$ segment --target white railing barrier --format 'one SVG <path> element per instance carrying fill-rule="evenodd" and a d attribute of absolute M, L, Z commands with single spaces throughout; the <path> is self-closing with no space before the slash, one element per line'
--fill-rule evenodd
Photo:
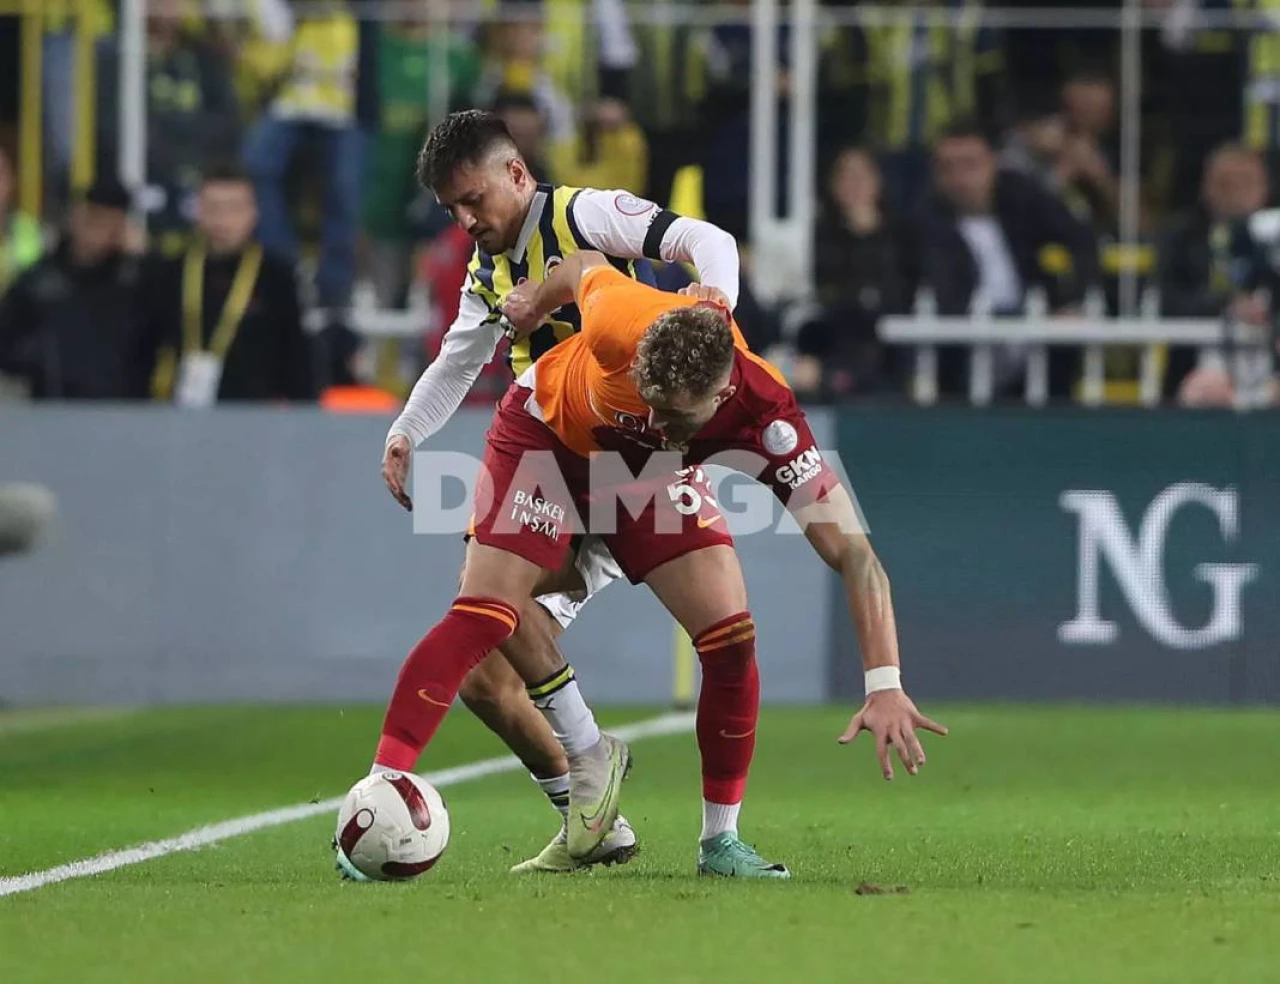
<path fill-rule="evenodd" d="M 967 346 L 970 351 L 968 393 L 971 403 L 984 406 L 993 401 L 1000 358 L 1012 352 L 1025 358 L 1024 398 L 1030 406 L 1044 406 L 1049 396 L 1048 346 L 1080 347 L 1083 351 L 1082 400 L 1087 405 L 1101 405 L 1105 392 L 1105 350 L 1110 346 L 1140 346 L 1139 396 L 1142 406 L 1153 407 L 1161 401 L 1160 347 L 1170 345 L 1199 348 L 1202 362 L 1211 360 L 1225 349 L 1235 351 L 1231 366 L 1238 371 L 1266 349 L 1270 334 L 1264 329 L 1220 319 L 1160 319 L 1158 294 L 1152 289 L 1144 293 L 1138 318 L 1107 318 L 1101 292 L 1087 294 L 1080 316 L 1051 316 L 1043 292 L 1029 291 L 1025 313 L 1018 317 L 996 317 L 980 292 L 968 316 L 938 316 L 935 297 L 927 287 L 917 293 L 914 315 L 883 317 L 877 335 L 886 344 L 908 346 L 915 349 L 911 393 L 917 403 L 932 405 L 939 399 L 937 345 Z M 368 340 L 422 338 L 432 327 L 432 311 L 418 291 L 407 311 L 375 308 L 365 293 L 359 292 L 349 318 L 352 329 Z M 323 311 L 310 311 L 306 317 L 309 330 L 318 331 L 326 324 Z"/>
<path fill-rule="evenodd" d="M 349 313 L 350 328 L 367 340 L 423 338 L 432 326 L 430 312 L 419 309 L 398 310 L 356 306 Z M 305 316 L 306 327 L 313 333 L 319 333 L 328 323 L 328 313 L 322 310 L 310 310 Z"/>
<path fill-rule="evenodd" d="M 1070 346 L 1083 348 L 1082 400 L 1093 407 L 1103 402 L 1105 385 L 1105 349 L 1110 346 L 1141 346 L 1139 388 L 1141 405 L 1151 407 L 1160 401 L 1159 347 L 1173 345 L 1199 348 L 1202 361 L 1223 348 L 1234 348 L 1238 354 L 1262 352 L 1270 339 L 1266 330 L 1221 319 L 1159 319 L 1157 296 L 1151 291 L 1143 299 L 1139 318 L 1106 318 L 1100 307 L 1100 295 L 1090 295 L 1080 316 L 1050 316 L 1042 294 L 1029 294 L 1026 313 L 1018 317 L 995 318 L 982 298 L 976 299 L 970 316 L 938 317 L 932 292 L 923 289 L 917 296 L 915 315 L 883 317 L 878 328 L 878 337 L 887 344 L 910 346 L 916 351 L 911 393 L 917 403 L 934 404 L 938 396 L 937 345 L 961 345 L 970 349 L 969 396 L 972 403 L 986 405 L 993 399 L 997 357 L 1011 346 L 1025 354 L 1025 399 L 1030 405 L 1042 406 L 1048 398 L 1048 346 Z"/>

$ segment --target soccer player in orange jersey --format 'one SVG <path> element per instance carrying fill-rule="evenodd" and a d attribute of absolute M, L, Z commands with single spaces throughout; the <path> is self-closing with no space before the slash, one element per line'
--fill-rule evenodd
<path fill-rule="evenodd" d="M 887 577 L 860 526 L 849 494 L 824 459 L 790 390 L 773 368 L 750 352 L 724 307 L 694 297 L 670 295 L 627 279 L 596 252 L 571 255 L 544 283 L 516 288 L 503 309 L 517 329 L 529 331 L 554 309 L 577 300 L 584 330 L 553 348 L 515 382 L 494 416 L 476 496 L 476 514 L 460 596 L 402 668 L 375 757 L 376 766 L 409 770 L 438 727 L 468 670 L 514 631 L 523 602 L 567 563 L 572 535 L 588 531 L 600 535 L 631 582 L 647 584 L 693 638 L 703 670 L 696 734 L 702 759 L 704 818 L 698 865 L 702 873 L 746 877 L 788 877 L 787 866 L 767 861 L 738 837 L 737 822 L 753 751 L 759 699 L 754 630 L 738 555 L 698 465 L 734 453 L 737 466 L 758 476 L 790 510 L 821 559 L 841 575 L 863 653 L 867 698 L 839 740 L 847 743 L 863 730 L 873 733 L 884 776 L 891 779 L 890 748 L 895 747 L 908 773 L 915 774 L 925 758 L 915 730 L 946 731 L 918 711 L 901 687 L 896 631 Z M 615 787 L 569 836 L 584 851 L 608 830 L 618 808 Z M 557 666 L 515 666 L 528 682 L 556 673 Z"/>

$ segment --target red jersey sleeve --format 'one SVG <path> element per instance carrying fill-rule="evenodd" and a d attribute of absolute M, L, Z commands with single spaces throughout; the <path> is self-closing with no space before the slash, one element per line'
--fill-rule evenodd
<path fill-rule="evenodd" d="M 825 458 L 812 433 L 803 412 L 792 398 L 788 405 L 780 406 L 776 415 L 763 422 L 758 432 L 758 445 L 755 451 L 767 460 L 766 470 L 759 479 L 770 487 L 778 499 L 792 511 L 820 499 L 841 483 Z"/>
<path fill-rule="evenodd" d="M 774 368 L 752 353 L 741 353 L 739 384 L 743 389 L 734 446 L 749 451 L 763 468 L 755 477 L 770 488 L 778 499 L 792 510 L 816 501 L 840 484 L 839 478 L 824 456 L 793 393 Z"/>

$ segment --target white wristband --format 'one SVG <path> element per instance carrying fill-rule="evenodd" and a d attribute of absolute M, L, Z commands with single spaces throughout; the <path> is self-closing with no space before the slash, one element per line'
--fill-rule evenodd
<path fill-rule="evenodd" d="M 865 693 L 869 695 L 875 692 L 893 689 L 902 689 L 900 668 L 896 666 L 883 666 L 874 668 L 865 672 Z"/>

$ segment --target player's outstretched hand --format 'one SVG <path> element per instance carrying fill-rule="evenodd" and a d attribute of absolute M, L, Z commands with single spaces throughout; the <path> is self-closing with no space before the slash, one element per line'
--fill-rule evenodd
<path fill-rule="evenodd" d="M 517 337 L 522 337 L 537 329 L 543 320 L 534 303 L 538 285 L 531 281 L 525 281 L 514 288 L 508 293 L 501 305 L 502 314 L 513 330 Z"/>
<path fill-rule="evenodd" d="M 382 462 L 382 475 L 387 488 L 399 504 L 408 511 L 412 511 L 412 502 L 406 491 L 406 487 L 411 457 L 411 447 L 408 438 L 398 434 L 387 443 Z"/>
<path fill-rule="evenodd" d="M 922 715 L 902 689 L 880 690 L 868 696 L 863 707 L 852 719 L 848 728 L 837 740 L 842 744 L 850 743 L 864 730 L 875 737 L 877 754 L 885 780 L 891 780 L 894 774 L 891 762 L 890 746 L 895 746 L 908 774 L 915 775 L 927 759 L 916 734 L 917 727 L 944 736 L 948 733 L 948 728 Z"/>
<path fill-rule="evenodd" d="M 677 292 L 682 295 L 691 297 L 718 305 L 724 308 L 726 312 L 732 312 L 732 306 L 727 295 L 717 288 L 694 283 L 682 288 Z"/>

